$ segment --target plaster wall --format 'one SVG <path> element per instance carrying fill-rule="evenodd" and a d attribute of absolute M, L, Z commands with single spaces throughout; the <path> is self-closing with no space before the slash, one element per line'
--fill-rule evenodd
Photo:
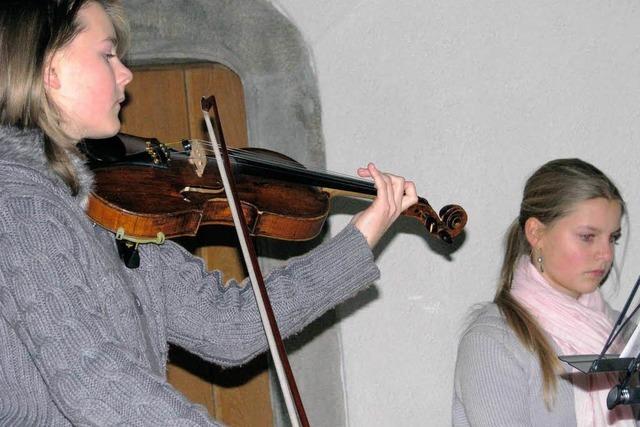
<path fill-rule="evenodd" d="M 448 255 L 409 221 L 400 221 L 377 249 L 382 276 L 374 287 L 339 309 L 348 426 L 416 425 L 450 426 L 452 380 L 458 339 L 470 305 L 493 298 L 502 255 L 502 235 L 518 211 L 524 179 L 539 165 L 556 157 L 580 157 L 597 165 L 616 181 L 628 202 L 629 221 L 623 225 L 624 237 L 617 251 L 618 265 L 622 262 L 619 292 L 614 292 L 615 275 L 603 286 L 613 305 L 619 308 L 640 270 L 640 245 L 637 238 L 640 220 L 639 170 L 640 162 L 640 4 L 632 0 L 610 1 L 401 1 L 278 0 L 274 3 L 298 26 L 311 51 L 318 79 L 327 164 L 329 170 L 353 174 L 356 168 L 373 160 L 380 168 L 410 177 L 435 208 L 454 201 L 465 207 L 470 217 L 465 241 Z M 339 204 L 331 221 L 333 230 L 339 230 L 356 208 L 351 204 Z"/>

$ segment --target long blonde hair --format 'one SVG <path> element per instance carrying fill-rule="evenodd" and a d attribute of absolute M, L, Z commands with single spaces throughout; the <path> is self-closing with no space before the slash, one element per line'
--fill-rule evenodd
<path fill-rule="evenodd" d="M 118 42 L 117 49 L 119 57 L 123 55 L 128 44 L 129 30 L 119 0 L 3 0 L 0 5 L 0 91 L 0 125 L 22 128 L 38 128 L 44 133 L 44 148 L 48 163 L 70 188 L 73 195 L 78 193 L 78 181 L 68 153 L 69 150 L 74 150 L 75 141 L 62 130 L 60 112 L 46 94 L 43 76 L 47 63 L 55 52 L 69 44 L 83 29 L 77 19 L 79 10 L 88 3 L 95 2 L 102 6 L 113 24 Z"/>
<path fill-rule="evenodd" d="M 512 297 L 510 292 L 516 263 L 521 256 L 530 254 L 532 248 L 526 238 L 524 231 L 524 225 L 529 218 L 536 218 L 544 224 L 549 225 L 568 214 L 577 203 L 596 198 L 603 198 L 619 202 L 624 213 L 624 202 L 617 188 L 607 176 L 594 166 L 579 159 L 559 159 L 548 162 L 537 170 L 526 182 L 518 218 L 513 222 L 506 233 L 505 244 L 505 252 L 499 285 L 494 300 L 511 328 L 523 345 L 538 356 L 543 380 L 543 396 L 547 407 L 551 407 L 557 388 L 557 375 L 560 365 L 551 344 L 531 314 Z"/>

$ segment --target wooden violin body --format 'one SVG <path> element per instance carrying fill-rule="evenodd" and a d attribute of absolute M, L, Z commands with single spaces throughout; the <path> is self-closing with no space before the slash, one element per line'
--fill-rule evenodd
<path fill-rule="evenodd" d="M 161 234 L 165 238 L 196 235 L 201 226 L 209 224 L 233 225 L 229 207 L 215 161 L 205 155 L 194 159 L 192 141 L 182 141 L 183 151 L 172 150 L 153 139 L 145 139 L 121 134 L 109 140 L 87 141 L 83 149 L 91 161 L 90 165 L 95 175 L 95 189 L 89 197 L 88 214 L 95 222 L 133 241 L 155 241 Z M 308 171 L 296 162 L 280 154 L 261 149 L 244 149 L 230 155 L 234 177 L 243 213 L 251 235 L 287 240 L 308 240 L 319 234 L 328 214 L 331 196 L 345 194 L 367 197 L 375 197 L 375 189 L 370 182 Z M 424 198 L 403 213 L 421 221 L 431 233 L 448 242 L 461 232 L 466 222 L 466 214 L 460 206 L 449 205 L 441 210 L 442 220 Z"/>
<path fill-rule="evenodd" d="M 167 168 L 123 163 L 101 166 L 94 169 L 96 190 L 89 197 L 89 212 L 93 220 L 108 229 L 115 230 L 126 224 L 125 230 L 127 235 L 138 238 L 154 237 L 159 230 L 168 238 L 196 234 L 201 226 L 210 224 L 233 225 L 227 201 L 217 168 L 208 166 L 200 178 L 195 174 L 187 158 L 174 155 Z M 320 232 L 329 208 L 329 195 L 314 187 L 282 182 L 265 177 L 258 177 L 234 173 L 244 216 L 249 226 L 252 235 L 288 240 L 309 240 Z"/>

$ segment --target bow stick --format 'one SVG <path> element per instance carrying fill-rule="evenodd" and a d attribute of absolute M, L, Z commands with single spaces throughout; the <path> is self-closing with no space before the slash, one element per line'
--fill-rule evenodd
<path fill-rule="evenodd" d="M 281 389 L 284 397 L 291 424 L 295 427 L 301 426 L 308 427 L 309 423 L 295 381 L 268 296 L 253 243 L 250 237 L 247 225 L 238 199 L 228 154 L 220 126 L 217 106 L 214 96 L 207 98 L 202 98 L 201 105 L 204 118 L 215 155 L 217 163 L 242 251 L 243 256 L 249 275 L 256 300 Z M 217 126 L 213 127 L 209 111 L 212 111 Z"/>

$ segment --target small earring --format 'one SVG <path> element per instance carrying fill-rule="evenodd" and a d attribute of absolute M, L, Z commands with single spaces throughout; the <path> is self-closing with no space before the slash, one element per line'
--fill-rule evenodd
<path fill-rule="evenodd" d="M 544 271 L 543 263 L 543 259 L 542 255 L 539 255 L 536 260 L 539 266 L 539 269 L 542 274 Z"/>

